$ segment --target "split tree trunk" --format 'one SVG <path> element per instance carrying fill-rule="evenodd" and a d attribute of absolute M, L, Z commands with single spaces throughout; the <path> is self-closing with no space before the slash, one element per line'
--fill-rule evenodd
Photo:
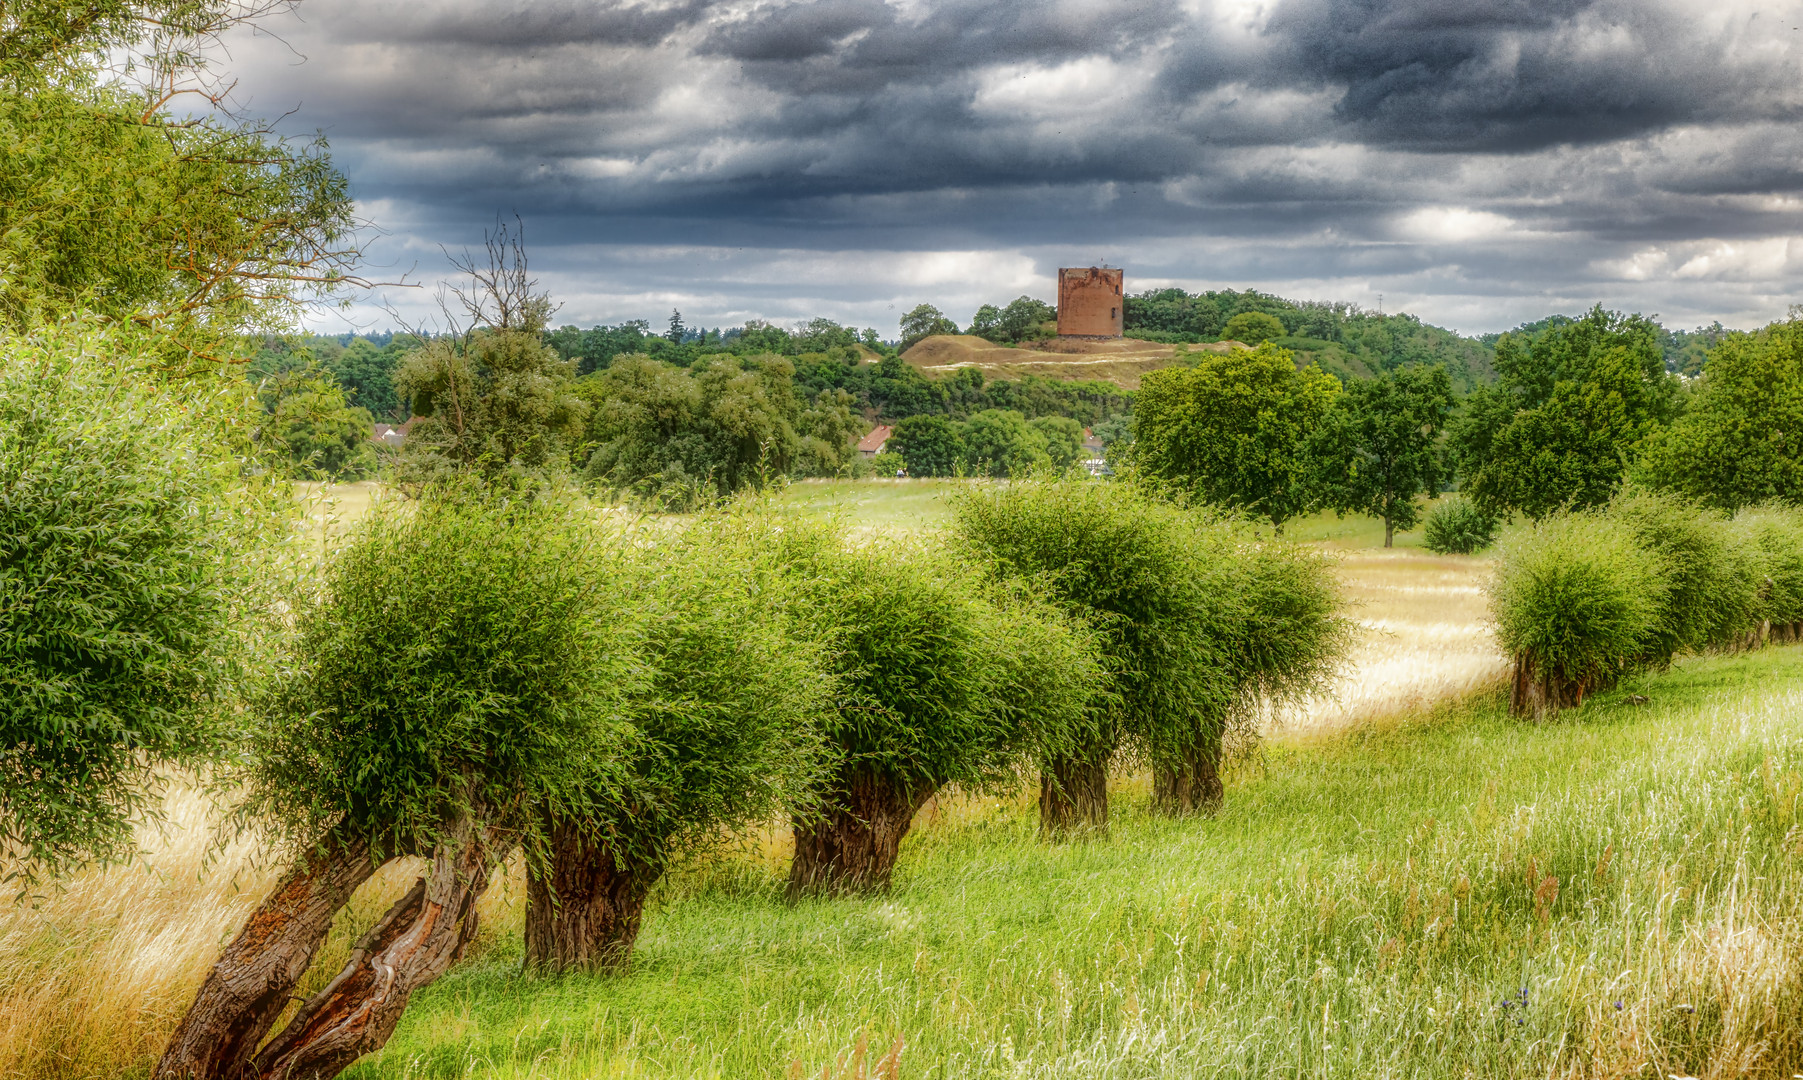
<path fill-rule="evenodd" d="M 237 1080 L 285 1007 L 330 929 L 335 915 L 377 868 L 367 842 L 332 831 L 317 851 L 304 856 L 250 917 L 213 966 L 176 1029 L 153 1075 L 158 1080 Z"/>
<path fill-rule="evenodd" d="M 918 810 L 938 787 L 930 784 L 911 789 L 873 770 L 860 768 L 841 774 L 837 797 L 820 820 L 794 823 L 795 849 L 787 895 L 792 899 L 806 893 L 872 892 L 887 888 L 902 842 Z"/>
<path fill-rule="evenodd" d="M 533 868 L 528 876 L 528 907 L 525 925 L 526 961 L 533 969 L 548 971 L 621 967 L 627 962 L 641 925 L 645 896 L 662 872 L 662 866 L 644 859 L 618 858 L 610 844 L 586 836 L 571 823 L 550 824 L 549 881 Z"/>
<path fill-rule="evenodd" d="M 475 827 L 467 817 L 456 823 L 435 849 L 429 871 L 356 945 L 343 970 L 324 988 L 303 1004 L 288 1025 L 259 1052 L 243 1080 L 330 1080 L 359 1057 L 382 1047 L 395 1029 L 412 993 L 438 979 L 460 956 L 476 929 L 476 906 L 496 869 L 512 850 L 511 833 Z"/>
<path fill-rule="evenodd" d="M 1191 745 L 1177 764 L 1154 765 L 1154 803 L 1161 811 L 1172 816 L 1187 816 L 1198 813 L 1213 816 L 1224 800 L 1224 788 L 1219 771 L 1221 752 L 1221 740 L 1217 737 L 1208 742 Z"/>
<path fill-rule="evenodd" d="M 1074 755 L 1055 758 L 1042 770 L 1039 803 L 1041 835 L 1046 838 L 1088 834 L 1099 836 L 1105 835 L 1108 827 L 1108 800 L 1106 784 L 1111 753 L 1106 749 L 1098 748 Z"/>

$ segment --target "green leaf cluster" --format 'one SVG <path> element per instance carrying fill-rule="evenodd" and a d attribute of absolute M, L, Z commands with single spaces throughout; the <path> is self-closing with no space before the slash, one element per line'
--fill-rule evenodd
<path fill-rule="evenodd" d="M 7 872 L 28 882 L 84 862 L 120 860 L 133 854 L 132 823 L 155 812 L 160 766 L 200 766 L 231 745 L 226 714 L 248 654 L 271 559 L 279 558 L 292 516 L 287 496 L 245 476 L 243 415 L 255 407 L 231 380 L 193 379 L 169 385 L 153 375 L 157 343 L 147 334 L 72 323 L 0 338 L 0 851 Z"/>
<path fill-rule="evenodd" d="M 1092 633 L 1024 591 L 996 589 L 985 583 L 979 569 L 939 544 L 921 538 L 899 538 L 848 547 L 836 535 L 791 539 L 787 558 L 795 576 L 795 610 L 808 636 L 822 644 L 838 686 L 834 710 L 825 728 L 841 770 L 880 773 L 906 791 L 929 792 L 948 784 L 977 788 L 1015 776 L 1017 767 L 1033 756 L 1068 744 L 1088 720 L 1090 702 L 1106 688 L 1105 672 Z"/>
<path fill-rule="evenodd" d="M 435 338 L 402 359 L 392 379 L 396 393 L 408 402 L 413 418 L 398 468 L 403 481 L 418 483 L 465 471 L 490 477 L 508 473 L 536 475 L 563 471 L 580 439 L 590 410 L 587 401 L 571 391 L 572 366 L 542 341 L 539 326 L 483 327 L 462 335 Z"/>
<path fill-rule="evenodd" d="M 1645 442 L 1671 420 L 1676 402 L 1677 382 L 1665 372 L 1658 325 L 1641 316 L 1606 312 L 1599 305 L 1580 319 L 1565 321 L 1525 343 L 1505 334 L 1497 341 L 1495 363 L 1500 382 L 1473 392 L 1451 434 L 1464 491 L 1493 515 L 1519 513 L 1538 520 L 1563 508 L 1581 509 L 1605 504 L 1624 482 L 1629 466 Z"/>
<path fill-rule="evenodd" d="M 792 611 L 792 584 L 777 560 L 783 539 L 766 516 L 741 505 L 700 518 L 679 531 L 660 529 L 635 532 L 625 569 L 623 617 L 629 622 L 642 678 L 624 708 L 625 735 L 583 824 L 609 842 L 619 855 L 662 867 L 675 855 L 703 849 L 732 830 L 805 809 L 821 785 L 829 761 L 823 736 L 836 690 L 822 644 L 805 633 L 803 619 Z"/>
<path fill-rule="evenodd" d="M 1298 370 L 1289 351 L 1266 344 L 1254 350 L 1202 356 L 1195 366 L 1164 369 L 1146 374 L 1135 400 L 1135 434 L 1131 462 L 1142 477 L 1201 501 L 1268 519 L 1276 525 L 1310 508 L 1317 500 L 1310 437 L 1322 427 L 1341 389 L 1338 380 L 1313 366 Z"/>
<path fill-rule="evenodd" d="M 1043 416 L 1030 420 L 1016 410 L 990 409 L 978 412 L 963 421 L 935 415 L 910 416 L 897 424 L 889 439 L 888 451 L 902 456 L 912 477 L 971 475 L 1018 478 L 1049 469 L 1062 472 L 1077 465 L 1083 458 L 1083 428 L 1076 420 L 1059 416 Z"/>
<path fill-rule="evenodd" d="M 1743 644 L 1764 614 L 1784 602 L 1770 575 L 1791 576 L 1784 544 L 1794 537 L 1795 516 L 1778 509 L 1739 523 L 1670 494 L 1629 487 L 1603 507 L 1553 514 L 1506 534 L 1499 548 L 1497 572 L 1488 592 L 1501 646 L 1517 661 L 1518 711 L 1522 710 L 1520 687 L 1531 683 L 1545 687 L 1547 704 L 1555 708 L 1580 702 L 1587 693 L 1608 687 L 1628 671 L 1667 667 L 1676 655 Z"/>
<path fill-rule="evenodd" d="M 1118 482 L 1039 479 L 960 492 L 953 504 L 955 531 L 1000 579 L 1022 582 L 1053 599 L 1100 635 L 1113 686 L 1111 696 L 1096 700 L 1087 739 L 1108 749 L 1124 743 L 1156 763 L 1175 762 L 1200 741 L 1217 747 L 1234 719 L 1249 721 L 1254 706 L 1302 697 L 1322 689 L 1342 658 L 1347 638 L 1331 570 L 1319 555 L 1282 542 L 1255 543 L 1228 522 L 1211 523 Z"/>
<path fill-rule="evenodd" d="M 1710 351 L 1708 364 L 1686 406 L 1668 430 L 1655 434 L 1646 448 L 1639 472 L 1648 483 L 1728 511 L 1776 499 L 1803 500 L 1803 320 L 1792 319 L 1752 334 L 1730 333 Z"/>
<path fill-rule="evenodd" d="M 1455 404 L 1450 379 L 1444 367 L 1410 365 L 1367 380 L 1350 381 L 1314 442 L 1314 454 L 1324 473 L 1325 502 L 1339 512 L 1367 514 L 1385 521 L 1385 547 L 1391 546 L 1394 530 L 1412 530 L 1421 521 L 1420 494 L 1433 495 L 1446 477 L 1439 440 Z"/>
<path fill-rule="evenodd" d="M 255 723 L 245 811 L 305 843 L 336 827 L 367 837 L 389 855 L 430 849 L 444 824 L 460 817 L 523 828 L 532 805 L 574 815 L 590 809 L 626 734 L 622 713 L 644 679 L 624 601 L 629 573 L 595 521 L 565 499 L 518 498 L 467 485 L 430 490 L 419 502 L 381 501 L 357 524 L 326 565 L 315 590 L 295 599 L 295 632 L 285 646 L 281 672 L 253 703 Z"/>
<path fill-rule="evenodd" d="M 167 1 L 26 0 L 0 15 L 0 144 L 8 148 L 0 179 L 0 323 L 16 330 L 83 310 L 116 319 L 140 318 L 165 330 L 174 353 L 213 359 L 237 332 L 281 326 L 303 305 L 337 288 L 356 257 L 350 195 L 344 178 L 333 168 L 323 140 L 293 141 L 275 135 L 266 125 L 233 117 L 197 98 L 198 115 L 176 115 L 185 93 L 210 90 L 201 47 L 244 17 L 233 5 Z M 107 72 L 106 65 L 128 58 L 124 76 Z"/>
<path fill-rule="evenodd" d="M 1471 500 L 1461 495 L 1452 495 L 1435 501 L 1426 512 L 1422 543 L 1429 550 L 1439 554 L 1471 555 L 1489 547 L 1494 541 L 1498 525 L 1496 519 L 1482 510 Z"/>

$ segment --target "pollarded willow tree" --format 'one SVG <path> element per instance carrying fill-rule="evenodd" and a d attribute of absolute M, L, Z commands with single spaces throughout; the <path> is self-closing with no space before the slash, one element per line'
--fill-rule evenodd
<path fill-rule="evenodd" d="M 592 521 L 564 503 L 472 490 L 435 492 L 415 505 L 378 504 L 328 564 L 317 594 L 299 597 L 295 631 L 279 677 L 254 703 L 246 817 L 277 826 L 290 842 L 293 864 L 213 965 L 154 1073 L 165 1080 L 331 1077 L 390 1036 L 412 993 L 435 979 L 461 954 L 475 928 L 475 907 L 497 867 L 523 843 L 534 856 L 543 849 L 535 808 L 568 817 L 588 813 L 619 737 L 621 702 L 636 679 L 629 614 L 619 608 L 620 577 Z M 429 870 L 355 946 L 343 968 L 270 1037 L 342 905 L 388 860 L 425 857 Z"/>
<path fill-rule="evenodd" d="M 1042 760 L 1040 821 L 1047 834 L 1105 828 L 1108 814 L 1106 780 L 1117 751 L 1128 747 L 1153 764 L 1158 802 L 1174 813 L 1213 808 L 1221 799 L 1220 763 L 1231 725 L 1257 708 L 1320 690 L 1337 666 L 1348 640 L 1331 575 L 1320 557 L 1278 541 L 1254 542 L 1225 523 L 1210 523 L 1124 484 L 1044 479 L 968 490 L 954 502 L 955 530 L 999 578 L 1034 582 L 1072 614 L 1095 628 L 1112 671 L 1114 694 L 1094 702 L 1081 740 Z"/>
<path fill-rule="evenodd" d="M 131 329 L 71 324 L 0 339 L 0 874 L 28 888 L 77 864 L 116 862 L 134 854 L 133 824 L 156 813 L 163 766 L 197 767 L 222 755 L 229 745 L 231 687 L 241 681 L 266 583 L 293 510 L 288 494 L 242 475 L 242 391 L 234 397 L 209 378 L 171 384 L 147 370 L 159 360 L 155 342 Z"/>
<path fill-rule="evenodd" d="M 819 644 L 791 633 L 787 580 L 773 556 L 781 534 L 753 510 L 742 507 L 692 523 L 681 531 L 649 533 L 629 570 L 626 602 L 636 613 L 644 678 L 624 709 L 628 733 L 585 815 L 545 813 L 549 849 L 543 867 L 530 870 L 525 938 L 527 962 L 541 970 L 619 965 L 628 960 L 640 923 L 646 894 L 673 861 L 701 853 L 737 829 L 808 810 L 827 765 L 822 731 L 834 688 Z"/>
<path fill-rule="evenodd" d="M 999 591 L 984 584 L 979 570 L 932 544 L 910 540 L 846 549 L 834 534 L 791 539 L 787 553 L 796 576 L 793 608 L 805 622 L 804 632 L 824 644 L 839 684 L 837 705 L 825 728 L 834 756 L 832 774 L 820 793 L 820 810 L 797 817 L 789 894 L 886 888 L 913 817 L 926 800 L 948 785 L 979 789 L 1014 778 L 1025 761 L 1067 752 L 1089 721 L 1089 705 L 1108 684 L 1093 635 L 1025 591 Z"/>

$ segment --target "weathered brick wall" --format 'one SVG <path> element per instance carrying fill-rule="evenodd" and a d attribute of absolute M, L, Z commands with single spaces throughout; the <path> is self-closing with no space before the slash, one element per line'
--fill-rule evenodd
<path fill-rule="evenodd" d="M 1059 270 L 1058 332 L 1061 336 L 1122 337 L 1124 304 L 1123 295 L 1124 272 L 1120 269 L 1090 267 L 1086 268 L 1064 268 Z"/>

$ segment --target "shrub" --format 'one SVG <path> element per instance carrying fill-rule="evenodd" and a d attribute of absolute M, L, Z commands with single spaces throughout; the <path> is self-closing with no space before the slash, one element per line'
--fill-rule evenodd
<path fill-rule="evenodd" d="M 1758 589 L 1752 615 L 1764 633 L 1775 641 L 1795 641 L 1803 637 L 1803 509 L 1784 504 L 1772 503 L 1740 511 L 1735 520 L 1755 561 Z"/>
<path fill-rule="evenodd" d="M 1012 778 L 1026 754 L 1068 743 L 1103 681 L 1093 638 L 1026 593 L 996 596 L 969 565 L 930 543 L 909 540 L 844 550 L 832 537 L 816 537 L 810 541 L 790 540 L 797 594 L 795 610 L 809 622 L 813 639 L 826 645 L 840 683 L 837 707 L 825 730 L 837 753 L 834 774 L 822 796 L 823 814 L 797 817 L 790 892 L 879 888 L 887 885 L 902 841 L 919 806 L 946 784 L 980 788 Z"/>
<path fill-rule="evenodd" d="M 1607 507 L 1606 514 L 1630 527 L 1638 543 L 1658 558 L 1667 584 L 1657 623 L 1647 637 L 1639 663 L 1656 668 L 1667 667 L 1675 655 L 1727 643 L 1741 637 L 1750 626 L 1758 588 L 1754 559 L 1734 538 L 1725 519 L 1671 494 L 1628 488 L 1616 496 Z"/>
<path fill-rule="evenodd" d="M 416 505 L 378 504 L 328 563 L 317 595 L 297 598 L 296 629 L 280 678 L 255 703 L 258 736 L 244 811 L 294 839 L 295 864 L 216 962 L 157 1070 L 157 1076 L 332 1075 L 391 1035 L 411 993 L 442 975 L 473 934 L 475 906 L 495 869 L 535 827 L 534 805 L 573 817 L 589 809 L 617 738 L 619 698 L 631 683 L 630 628 L 616 602 L 623 591 L 590 520 L 563 503 L 441 491 Z M 427 857 L 431 868 L 359 943 L 343 971 L 295 1012 L 286 1029 L 264 1042 L 340 908 L 360 883 L 390 858 L 416 853 Z"/>
<path fill-rule="evenodd" d="M 825 757 L 821 734 L 833 689 L 818 645 L 790 634 L 771 528 L 757 513 L 738 510 L 705 518 L 677 534 L 654 537 L 635 560 L 626 601 L 638 614 L 645 679 L 626 707 L 630 735 L 618 760 L 610 764 L 592 810 L 579 817 L 551 815 L 544 825 L 551 844 L 545 867 L 529 870 L 526 946 L 528 964 L 551 969 L 624 963 L 635 940 L 646 894 L 673 860 L 703 850 L 735 829 L 805 811 L 824 777 Z"/>
<path fill-rule="evenodd" d="M 1542 715 L 1580 703 L 1589 692 L 1609 685 L 1646 653 L 1650 639 L 1658 632 L 1670 584 L 1663 561 L 1639 543 L 1630 525 L 1593 512 L 1554 515 L 1504 536 L 1489 601 L 1500 645 L 1515 662 L 1512 709 L 1518 715 Z"/>
<path fill-rule="evenodd" d="M 0 346 L 0 876 L 30 886 L 81 863 L 126 860 L 136 851 L 132 823 L 156 812 L 160 766 L 197 765 L 228 749 L 220 702 L 257 612 L 259 575 L 292 514 L 287 494 L 243 480 L 229 440 L 255 406 L 199 379 L 171 388 L 146 374 L 150 361 L 133 338 L 70 326 L 7 339 Z"/>
<path fill-rule="evenodd" d="M 1455 495 L 1438 500 L 1430 506 L 1426 514 L 1424 528 L 1424 546 L 1438 554 L 1473 554 L 1488 547 L 1494 542 L 1497 524 L 1495 519 L 1466 497 Z"/>

